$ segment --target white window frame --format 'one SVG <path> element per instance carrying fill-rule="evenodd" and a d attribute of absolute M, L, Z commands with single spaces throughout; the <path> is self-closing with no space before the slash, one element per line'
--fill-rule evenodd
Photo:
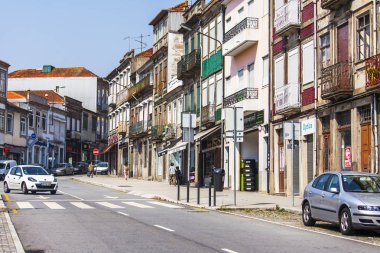
<path fill-rule="evenodd" d="M 314 81 L 314 40 L 302 45 L 302 82 L 304 85 L 310 83 Z"/>
<path fill-rule="evenodd" d="M 274 74 L 275 72 L 274 82 L 275 86 L 274 84 L 275 89 L 279 88 L 283 86 L 285 81 L 284 78 L 284 56 L 282 53 L 282 55 L 275 59 L 275 69 Z"/>
<path fill-rule="evenodd" d="M 288 62 L 287 66 L 288 64 L 287 74 L 288 78 L 287 83 L 290 84 L 298 84 L 299 82 L 299 50 L 297 46 L 296 48 L 289 50 L 288 55 L 287 53 Z"/>

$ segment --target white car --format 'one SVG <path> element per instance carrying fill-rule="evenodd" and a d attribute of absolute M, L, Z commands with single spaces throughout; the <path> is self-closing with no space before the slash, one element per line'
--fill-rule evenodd
<path fill-rule="evenodd" d="M 96 165 L 95 166 L 94 170 L 96 174 L 100 173 L 101 174 L 107 174 L 108 172 L 109 166 L 108 162 L 100 162 Z"/>
<path fill-rule="evenodd" d="M 53 175 L 49 175 L 47 171 L 40 166 L 26 165 L 21 165 L 19 166 L 12 167 L 6 176 L 4 182 L 4 192 L 8 193 L 12 190 L 21 190 L 24 194 L 28 194 L 29 191 L 35 193 L 38 191 L 49 191 L 55 195 L 58 188 L 58 184 L 57 180 Z"/>

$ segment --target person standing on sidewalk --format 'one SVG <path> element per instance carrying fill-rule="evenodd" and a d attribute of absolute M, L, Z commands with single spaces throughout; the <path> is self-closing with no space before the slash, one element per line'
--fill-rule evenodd
<path fill-rule="evenodd" d="M 129 173 L 128 163 L 126 162 L 123 167 L 124 171 L 124 176 L 126 181 L 128 179 Z"/>
<path fill-rule="evenodd" d="M 89 177 L 93 178 L 94 170 L 94 166 L 92 162 L 91 162 L 88 167 L 89 175 Z"/>
<path fill-rule="evenodd" d="M 176 175 L 174 164 L 175 163 L 171 163 L 170 167 L 169 168 L 169 185 L 173 185 L 171 184 L 175 185 Z"/>
<path fill-rule="evenodd" d="M 175 172 L 176 177 L 176 181 L 177 185 L 181 185 L 182 183 L 182 176 L 181 178 L 182 174 L 181 171 L 179 167 L 180 166 L 177 166 Z"/>

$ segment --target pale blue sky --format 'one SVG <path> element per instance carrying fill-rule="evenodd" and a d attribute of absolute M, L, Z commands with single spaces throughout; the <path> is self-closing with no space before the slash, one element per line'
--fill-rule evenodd
<path fill-rule="evenodd" d="M 150 47 L 152 43 L 152 34 L 153 28 L 148 24 L 160 10 L 178 4 L 182 0 L 0 0 L 1 12 L 0 21 L 1 25 L 0 34 L 0 58 L 12 65 L 9 72 L 19 69 L 32 68 L 40 68 L 44 65 L 52 65 L 58 67 L 66 67 L 83 66 L 100 76 L 105 76 L 116 66 L 123 55 L 129 48 L 128 41 L 122 39 L 128 36 L 136 36 L 142 34 L 151 36 L 144 39 Z M 139 44 L 131 40 L 131 48 L 139 47 Z"/>

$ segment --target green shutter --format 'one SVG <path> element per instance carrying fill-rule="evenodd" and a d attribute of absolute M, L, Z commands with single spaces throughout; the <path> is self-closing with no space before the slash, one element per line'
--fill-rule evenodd
<path fill-rule="evenodd" d="M 188 55 L 188 41 L 186 41 L 185 44 L 185 56 Z"/>
<path fill-rule="evenodd" d="M 201 100 L 201 88 L 199 85 L 197 88 L 197 116 L 200 116 Z"/>
<path fill-rule="evenodd" d="M 190 99 L 190 110 L 193 114 L 194 110 L 194 90 L 191 90 Z"/>

